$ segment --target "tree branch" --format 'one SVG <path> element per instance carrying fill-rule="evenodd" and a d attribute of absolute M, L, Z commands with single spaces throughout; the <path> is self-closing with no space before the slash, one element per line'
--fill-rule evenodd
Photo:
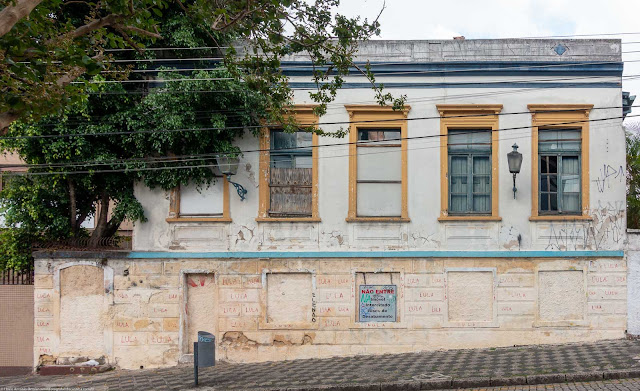
<path fill-rule="evenodd" d="M 162 39 L 162 35 L 152 32 L 133 26 L 126 25 L 116 24 L 119 28 L 135 33 L 139 35 L 143 35 L 149 37 L 157 39 Z"/>
<path fill-rule="evenodd" d="M 16 0 L 15 5 L 11 5 L 7 6 L 0 11 L 0 38 L 10 31 L 17 22 L 31 13 L 36 6 L 40 4 L 42 0 Z"/>

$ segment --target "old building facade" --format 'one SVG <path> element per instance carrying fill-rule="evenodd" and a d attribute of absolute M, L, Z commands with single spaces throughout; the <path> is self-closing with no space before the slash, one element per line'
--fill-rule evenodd
<path fill-rule="evenodd" d="M 296 91 L 296 114 L 301 123 L 314 124 L 326 132 L 349 131 L 342 138 L 264 129 L 260 138 L 248 134 L 236 144 L 243 152 L 238 173 L 230 178 L 249 190 L 243 202 L 225 177 L 201 191 L 189 185 L 168 193 L 137 185 L 136 195 L 143 203 L 148 222 L 134 224 L 133 252 L 116 254 L 39 254 L 36 262 L 35 363 L 77 356 L 103 357 L 123 368 L 167 366 L 191 359 L 194 334 L 200 329 L 216 334 L 218 358 L 245 362 L 331 356 L 594 340 L 624 337 L 627 323 L 627 272 L 625 255 L 625 143 L 622 125 L 621 53 L 619 40 L 469 40 L 465 41 L 374 41 L 361 45 L 357 61 L 370 61 L 377 78 L 392 95 L 407 95 L 407 105 L 399 112 L 376 104 L 369 84 L 354 71 L 324 117 L 314 117 L 308 93 L 311 68 L 305 58 L 292 58 L 282 65 Z M 514 183 L 507 156 L 516 143 L 523 163 Z"/>

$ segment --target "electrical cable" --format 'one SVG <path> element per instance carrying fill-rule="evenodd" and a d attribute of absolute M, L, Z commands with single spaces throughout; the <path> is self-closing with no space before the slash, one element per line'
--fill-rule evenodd
<path fill-rule="evenodd" d="M 84 170 L 78 171 L 54 172 L 4 172 L 4 175 L 60 175 L 83 174 L 113 173 L 124 172 L 151 171 L 167 169 L 188 168 L 199 168 L 216 166 L 214 162 L 214 164 L 187 166 L 159 167 L 151 167 L 122 169 L 100 170 Z M 562 122 L 547 124 L 544 126 L 556 126 L 576 124 L 588 122 L 597 122 L 621 119 L 622 116 L 604 118 Z M 287 148 L 286 151 L 298 149 L 302 149 L 326 147 L 331 147 L 362 144 L 362 142 L 341 142 L 343 143 L 326 144 L 293 148 Z M 395 141 L 438 138 L 446 136 L 439 134 L 432 135 L 401 137 L 392 141 Z M 231 152 L 235 154 L 240 154 L 258 152 L 266 152 L 273 151 L 273 149 L 255 149 L 246 151 Z M 531 125 L 526 126 L 503 128 L 492 130 L 495 131 L 505 131 L 531 128 Z M 219 151 L 216 153 L 211 153 L 211 155 L 217 155 L 231 153 L 228 151 Z M 480 132 L 485 130 L 476 130 L 463 133 L 461 134 L 468 134 Z M 378 142 L 384 142 L 389 140 L 380 140 L 376 141 L 368 141 L 367 144 Z M 639 117 L 640 115 L 630 115 L 627 117 Z M 218 156 L 212 156 L 207 158 L 212 160 Z M 207 160 L 204 157 L 196 160 Z M 110 163 L 112 165 L 121 164 L 123 163 Z M 28 168 L 28 164 L 20 167 Z M 17 165 L 13 165 L 12 168 L 17 168 Z M 144 161 L 140 161 L 140 163 L 149 163 Z M 164 164 L 171 161 L 163 161 Z M 52 167 L 52 165 L 46 165 L 46 167 Z M 282 152 L 284 150 L 277 150 Z M 0 168 L 6 166 L 2 165 Z M 58 166 L 63 168 L 65 166 Z"/>
<path fill-rule="evenodd" d="M 216 127 L 191 128 L 152 130 L 128 131 L 122 131 L 95 133 L 73 133 L 61 134 L 39 135 L 7 136 L 0 137 L 0 140 L 40 139 L 63 138 L 74 137 L 127 135 L 182 132 L 191 131 L 216 130 L 237 130 L 273 128 L 281 128 L 283 125 L 248 125 L 244 126 Z M 422 117 L 406 118 L 405 121 L 426 120 L 448 118 L 473 118 L 497 115 L 497 116 L 531 114 L 530 110 L 521 112 L 504 113 L 490 114 L 466 114 L 446 116 L 438 116 Z M 324 122 L 318 123 L 304 123 L 298 124 L 300 128 L 308 126 L 339 125 L 361 124 L 375 122 L 394 122 L 398 119 L 383 119 L 381 120 L 343 121 Z M 625 108 L 622 106 L 611 106 L 607 107 L 595 107 L 590 110 L 619 109 Z M 560 110 L 560 112 L 582 111 L 581 110 Z M 543 112 L 558 112 L 559 110 L 548 110 Z M 640 107 L 640 105 L 634 105 L 628 107 Z"/>

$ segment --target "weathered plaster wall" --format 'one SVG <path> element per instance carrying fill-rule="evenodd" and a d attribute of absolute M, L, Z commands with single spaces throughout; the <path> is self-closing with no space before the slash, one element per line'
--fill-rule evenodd
<path fill-rule="evenodd" d="M 494 222 L 439 222 L 440 208 L 440 157 L 439 136 L 408 140 L 408 210 L 411 221 L 406 223 L 349 223 L 345 221 L 348 209 L 348 138 L 319 137 L 319 145 L 340 145 L 319 147 L 319 223 L 298 223 L 256 222 L 258 211 L 258 153 L 244 153 L 238 174 L 233 178 L 249 190 L 245 201 L 241 201 L 232 189 L 230 196 L 231 223 L 211 223 L 167 222 L 169 207 L 169 194 L 159 190 L 150 190 L 139 184 L 135 193 L 144 206 L 148 222 L 136 223 L 133 246 L 134 251 L 245 251 L 276 250 L 280 251 L 413 250 L 622 250 L 626 225 L 624 164 L 624 134 L 620 120 L 598 120 L 620 116 L 619 109 L 598 109 L 591 112 L 589 160 L 590 164 L 590 221 L 530 221 L 531 207 L 531 116 L 526 106 L 531 103 L 579 103 L 592 104 L 596 107 L 620 107 L 620 88 L 564 88 L 517 90 L 506 88 L 483 88 L 427 89 L 411 88 L 390 90 L 393 94 L 406 94 L 410 103 L 408 137 L 437 136 L 440 131 L 436 103 L 503 104 L 503 113 L 522 113 L 499 116 L 499 128 L 523 128 L 500 132 L 499 150 L 493 152 L 499 156 L 499 214 L 503 220 Z M 320 122 L 345 122 L 350 120 L 343 104 L 372 103 L 371 91 L 364 89 L 347 89 L 339 92 L 336 102 L 332 103 Z M 515 141 L 524 157 L 521 173 L 517 177 L 517 199 L 513 199 L 511 175 L 508 170 L 507 155 Z M 236 143 L 243 150 L 258 150 L 258 140 L 248 133 Z M 297 103 L 311 103 L 305 91 L 296 91 Z M 322 126 L 326 132 L 337 131 L 343 124 Z M 420 81 L 427 79 L 405 76 L 406 80 Z"/>
<path fill-rule="evenodd" d="M 100 357 L 105 355 L 104 346 L 104 325 L 107 320 L 104 313 L 104 294 L 103 289 L 104 273 L 103 269 L 95 266 L 81 265 L 66 268 L 60 271 L 60 318 L 64 320 L 60 325 L 60 337 L 59 354 L 65 356 L 83 356 Z"/>
<path fill-rule="evenodd" d="M 628 301 L 629 305 L 628 310 L 628 334 L 634 336 L 640 336 L 640 230 L 629 230 L 628 235 L 627 260 L 628 264 Z"/>
<path fill-rule="evenodd" d="M 626 329 L 627 291 L 626 284 L 627 268 L 624 259 L 300 259 L 226 260 L 169 259 L 153 260 L 110 259 L 102 261 L 39 258 L 36 262 L 36 292 L 50 292 L 51 301 L 36 298 L 36 314 L 42 314 L 36 320 L 36 361 L 47 359 L 62 362 L 70 355 L 104 356 L 112 363 L 124 368 L 171 366 L 189 360 L 194 332 L 201 330 L 214 332 L 218 341 L 217 357 L 223 360 L 246 362 L 346 355 L 392 353 L 441 349 L 484 347 L 584 341 L 623 337 Z M 82 306 L 70 317 L 63 316 L 64 292 L 76 286 L 76 278 L 67 279 L 60 270 L 73 270 L 72 264 L 91 264 L 87 270 L 103 269 L 107 288 L 104 292 L 103 349 L 82 339 L 91 333 L 76 331 L 78 338 L 60 339 L 60 333 L 92 321 Z M 397 285 L 397 323 L 358 322 L 358 285 L 365 284 Z M 95 290 L 87 291 L 81 287 L 75 294 L 79 303 L 89 300 L 94 305 Z M 42 319 L 50 320 L 46 327 L 40 327 Z M 55 273 L 63 275 L 54 285 Z"/>

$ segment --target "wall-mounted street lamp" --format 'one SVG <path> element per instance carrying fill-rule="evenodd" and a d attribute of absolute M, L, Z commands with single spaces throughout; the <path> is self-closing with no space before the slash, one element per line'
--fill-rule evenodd
<path fill-rule="evenodd" d="M 243 202 L 248 191 L 241 185 L 235 182 L 231 181 L 231 176 L 236 174 L 238 170 L 239 162 L 239 158 L 236 154 L 231 153 L 227 154 L 221 154 L 216 156 L 217 165 L 222 174 L 227 177 L 227 181 L 233 185 L 236 189 L 237 193 Z"/>
<path fill-rule="evenodd" d="M 513 175 L 513 187 L 514 199 L 516 198 L 516 194 L 517 190 L 516 185 L 516 176 L 520 171 L 522 163 L 523 158 L 522 154 L 517 151 L 518 146 L 515 142 L 513 146 L 513 151 L 508 153 L 508 160 L 509 170 Z"/>

